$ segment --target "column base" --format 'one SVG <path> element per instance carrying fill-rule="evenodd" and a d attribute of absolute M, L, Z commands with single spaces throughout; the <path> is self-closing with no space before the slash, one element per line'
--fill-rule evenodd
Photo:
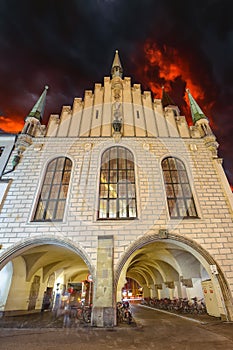
<path fill-rule="evenodd" d="M 115 311 L 113 307 L 93 307 L 92 314 L 92 326 L 97 327 L 111 327 L 115 326 Z"/>

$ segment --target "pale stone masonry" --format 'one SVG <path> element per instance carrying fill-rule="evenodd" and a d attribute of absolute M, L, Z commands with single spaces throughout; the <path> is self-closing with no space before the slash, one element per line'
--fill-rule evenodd
<path fill-rule="evenodd" d="M 165 106 L 163 98 L 153 100 L 150 91 L 142 92 L 139 84 L 131 85 L 131 78 L 123 78 L 118 53 L 116 53 L 112 69 L 112 77 L 104 77 L 104 85 L 95 84 L 94 91 L 85 91 L 84 100 L 75 97 L 72 107 L 64 105 L 60 116 L 51 114 L 47 128 L 42 125 L 40 116 L 33 110 L 26 120 L 24 129 L 18 137 L 11 159 L 18 153 L 21 159 L 13 171 L 2 177 L 1 183 L 7 180 L 12 182 L 5 190 L 0 211 L 0 262 L 3 274 L 11 277 L 12 285 L 0 288 L 0 298 L 3 304 L 2 311 L 31 309 L 25 302 L 19 301 L 14 305 L 16 293 L 11 289 L 20 270 L 21 278 L 17 277 L 19 292 L 23 299 L 32 299 L 32 284 L 37 291 L 34 309 L 41 308 L 43 291 L 48 287 L 49 276 L 55 274 L 54 289 L 60 275 L 64 284 L 82 281 L 84 275 L 91 274 L 94 286 L 92 324 L 99 327 L 115 325 L 114 306 L 116 301 L 122 298 L 122 290 L 127 278 L 133 278 L 143 289 L 144 297 L 205 297 L 209 314 L 228 320 L 233 320 L 232 298 L 233 288 L 233 201 L 232 194 L 217 153 L 218 145 L 207 120 L 190 96 L 194 125 L 189 127 L 184 116 L 179 115 L 179 107 L 169 104 Z M 129 150 L 133 154 L 137 213 L 136 218 L 102 219 L 98 218 L 100 207 L 99 200 L 100 172 L 103 154 L 113 146 Z M 72 166 L 62 221 L 35 220 L 38 202 L 49 163 L 59 157 L 65 157 L 71 160 Z M 178 159 L 184 164 L 196 209 L 196 216 L 171 218 L 163 174 L 162 161 L 168 157 Z M 62 247 L 61 258 L 53 252 L 42 261 L 43 251 L 50 247 Z M 77 255 L 77 273 L 68 263 L 69 251 Z M 213 294 L 216 302 L 214 307 L 208 299 L 209 292 Z M 44 91 L 37 107 L 38 113 L 46 95 Z M 40 276 L 41 284 L 36 284 L 34 276 Z M 6 171 L 12 169 L 9 161 Z M 7 268 L 10 261 L 13 267 Z"/>

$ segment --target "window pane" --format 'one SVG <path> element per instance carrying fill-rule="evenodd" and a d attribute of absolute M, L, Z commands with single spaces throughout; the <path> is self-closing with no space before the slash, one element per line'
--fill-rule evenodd
<path fill-rule="evenodd" d="M 63 218 L 65 206 L 65 201 L 59 201 L 57 207 L 56 215 L 55 219 L 58 220 L 62 220 Z"/>
<path fill-rule="evenodd" d="M 170 172 L 166 171 L 164 171 L 163 176 L 164 174 L 164 179 L 165 183 L 171 183 L 172 182 L 170 174 Z"/>
<path fill-rule="evenodd" d="M 101 184 L 100 187 L 100 198 L 107 198 L 108 196 L 108 185 L 106 184 Z"/>
<path fill-rule="evenodd" d="M 127 201 L 125 200 L 119 200 L 119 217 L 124 218 L 128 217 L 127 216 Z"/>
<path fill-rule="evenodd" d="M 60 184 L 62 177 L 62 172 L 58 171 L 60 172 L 55 172 L 53 179 L 53 183 L 56 184 Z"/>
<path fill-rule="evenodd" d="M 176 202 L 175 199 L 168 199 L 168 203 L 169 211 L 171 217 L 177 217 L 178 215 L 176 206 Z"/>
<path fill-rule="evenodd" d="M 134 169 L 134 165 L 133 161 L 129 161 L 128 159 L 127 164 L 127 169 Z"/>
<path fill-rule="evenodd" d="M 100 199 L 102 200 L 100 200 L 99 213 L 99 218 L 107 218 L 107 200 Z"/>
<path fill-rule="evenodd" d="M 118 171 L 110 170 L 110 175 L 109 180 L 111 183 L 114 182 L 116 183 L 117 181 L 117 172 Z"/>
<path fill-rule="evenodd" d="M 173 189 L 173 186 L 170 184 L 166 184 L 166 189 L 167 197 L 175 198 L 173 197 L 175 197 Z"/>
<path fill-rule="evenodd" d="M 48 166 L 47 171 L 48 172 L 54 171 L 56 166 L 56 160 L 52 161 L 51 161 Z"/>
<path fill-rule="evenodd" d="M 62 199 L 66 199 L 68 191 L 68 187 L 70 186 L 66 185 L 62 185 L 60 189 L 60 194 L 59 198 Z"/>
<path fill-rule="evenodd" d="M 46 200 L 47 199 L 49 195 L 50 187 L 49 185 L 44 185 L 42 188 L 41 194 L 41 198 L 42 200 Z"/>
<path fill-rule="evenodd" d="M 70 179 L 70 172 L 65 172 L 63 173 L 62 182 L 64 184 L 68 184 Z"/>
<path fill-rule="evenodd" d="M 127 159 L 122 158 L 118 159 L 119 169 L 126 169 L 126 160 Z"/>
<path fill-rule="evenodd" d="M 126 183 L 124 184 L 119 184 L 118 187 L 118 192 L 119 198 L 123 198 L 122 197 L 126 198 L 127 196 L 127 187 Z"/>
<path fill-rule="evenodd" d="M 133 184 L 128 184 L 128 198 L 135 198 L 135 185 Z"/>
<path fill-rule="evenodd" d="M 191 198 L 187 200 L 187 202 L 188 212 L 189 216 L 195 216 L 193 217 L 197 216 L 197 214 L 195 206 L 193 199 L 194 198 Z"/>
<path fill-rule="evenodd" d="M 65 158 L 61 157 L 63 158 L 58 158 L 57 161 L 56 171 L 60 171 L 63 170 L 64 166 L 64 162 Z"/>
<path fill-rule="evenodd" d="M 127 178 L 126 170 L 120 170 L 118 173 L 119 178 L 117 179 L 120 181 L 125 181 Z"/>
<path fill-rule="evenodd" d="M 109 156 L 109 160 L 111 161 L 113 159 L 117 159 L 118 157 L 117 150 L 118 149 L 114 147 L 110 149 Z"/>
<path fill-rule="evenodd" d="M 50 198 L 51 199 L 56 199 L 58 198 L 59 188 L 60 190 L 60 185 L 55 185 L 51 187 Z"/>
<path fill-rule="evenodd" d="M 186 208 L 185 203 L 183 199 L 177 199 L 177 204 L 180 218 L 181 217 L 187 216 Z"/>
<path fill-rule="evenodd" d="M 109 168 L 112 169 L 116 169 L 117 167 L 117 159 L 115 158 L 113 159 L 111 159 L 109 163 Z"/>
<path fill-rule="evenodd" d="M 173 185 L 174 189 L 175 197 L 183 197 L 183 195 L 182 188 L 180 184 L 175 184 Z"/>
<path fill-rule="evenodd" d="M 109 184 L 109 198 L 117 198 L 117 184 Z"/>
<path fill-rule="evenodd" d="M 169 166 L 171 170 L 175 170 L 176 168 L 176 164 L 175 159 L 171 158 L 169 158 Z"/>
<path fill-rule="evenodd" d="M 44 215 L 45 205 L 46 202 L 40 201 L 38 204 L 37 210 L 35 216 L 35 220 L 43 220 Z"/>
<path fill-rule="evenodd" d="M 178 172 L 176 171 L 171 171 L 171 176 L 173 184 L 174 183 L 178 183 L 179 181 Z"/>
<path fill-rule="evenodd" d="M 168 163 L 168 159 L 164 159 L 162 163 L 162 166 L 163 170 L 168 170 L 169 168 Z"/>
<path fill-rule="evenodd" d="M 136 202 L 133 198 L 131 201 L 130 199 L 129 206 L 129 217 L 136 217 Z"/>
<path fill-rule="evenodd" d="M 52 172 L 47 172 L 45 178 L 44 183 L 47 184 L 51 185 L 54 175 L 54 173 Z"/>
<path fill-rule="evenodd" d="M 56 201 L 49 201 L 47 206 L 45 219 L 48 220 L 52 220 L 54 217 L 54 212 L 56 204 Z"/>
<path fill-rule="evenodd" d="M 134 171 L 132 170 L 128 170 L 127 173 L 127 180 L 131 182 L 132 183 L 134 183 L 135 179 L 134 178 Z"/>
<path fill-rule="evenodd" d="M 182 162 L 178 159 L 176 159 L 176 163 L 178 171 L 179 170 L 185 170 L 183 162 Z"/>
<path fill-rule="evenodd" d="M 101 183 L 106 183 L 109 181 L 109 177 L 108 173 L 109 175 L 108 171 L 105 171 L 105 170 L 101 172 L 101 180 L 100 178 Z"/>
<path fill-rule="evenodd" d="M 109 153 L 107 152 L 105 152 L 102 157 L 102 168 L 106 169 L 107 166 L 108 168 Z"/>
<path fill-rule="evenodd" d="M 116 218 L 117 214 L 117 201 L 115 200 L 110 200 L 109 203 L 109 218 Z"/>
<path fill-rule="evenodd" d="M 65 166 L 64 170 L 67 171 L 71 171 L 72 166 L 72 162 L 68 159 L 66 159 Z"/>
<path fill-rule="evenodd" d="M 189 184 L 184 184 L 182 185 L 184 196 L 187 197 L 191 197 L 192 196 L 191 191 Z"/>
<path fill-rule="evenodd" d="M 186 171 L 180 171 L 179 173 L 180 177 L 180 181 L 183 183 L 188 183 L 188 179 L 187 176 Z"/>

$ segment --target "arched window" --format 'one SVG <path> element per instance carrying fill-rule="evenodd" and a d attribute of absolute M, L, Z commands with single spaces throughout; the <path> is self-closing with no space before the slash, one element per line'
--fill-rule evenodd
<path fill-rule="evenodd" d="M 170 157 L 166 157 L 162 162 L 162 166 L 165 185 L 168 205 L 170 216 L 172 218 L 188 218 L 197 217 L 197 213 L 192 193 L 187 174 L 184 163 L 180 160 L 176 158 Z"/>
<path fill-rule="evenodd" d="M 64 213 L 65 207 L 69 184 L 71 172 L 72 164 L 71 160 L 65 157 L 59 157 L 51 161 L 49 164 L 48 164 L 44 180 L 34 217 L 34 221 L 62 221 Z"/>
<path fill-rule="evenodd" d="M 102 156 L 101 164 L 100 177 L 99 202 L 98 219 L 133 219 L 137 217 L 136 202 L 135 180 L 134 167 L 134 158 L 132 153 L 127 149 L 123 147 L 111 147 L 110 149 L 106 150 Z"/>

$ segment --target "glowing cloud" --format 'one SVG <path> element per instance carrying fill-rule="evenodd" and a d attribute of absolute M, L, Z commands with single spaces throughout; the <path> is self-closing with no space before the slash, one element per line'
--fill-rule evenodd
<path fill-rule="evenodd" d="M 13 116 L 11 118 L 3 116 L 0 116 L 0 129 L 8 133 L 17 133 L 21 131 L 23 127 L 24 123 L 23 119 L 18 116 L 17 117 Z"/>
<path fill-rule="evenodd" d="M 214 101 L 207 103 L 204 88 L 196 81 L 199 80 L 195 76 L 189 63 L 185 58 L 180 56 L 178 51 L 165 45 L 161 48 L 155 43 L 150 40 L 147 40 L 144 46 L 145 59 L 146 59 L 143 71 L 143 81 L 151 90 L 155 96 L 161 97 L 161 88 L 164 84 L 166 91 L 170 92 L 177 78 L 184 82 L 183 99 L 183 103 L 181 107 L 186 116 L 190 119 L 190 112 L 188 98 L 187 94 L 185 94 L 185 87 L 189 88 L 193 96 L 200 105 L 204 113 L 206 113 L 208 118 L 210 118 L 211 109 L 214 105 Z M 150 79 L 152 75 L 155 80 Z M 158 81 L 156 82 L 156 77 Z"/>

